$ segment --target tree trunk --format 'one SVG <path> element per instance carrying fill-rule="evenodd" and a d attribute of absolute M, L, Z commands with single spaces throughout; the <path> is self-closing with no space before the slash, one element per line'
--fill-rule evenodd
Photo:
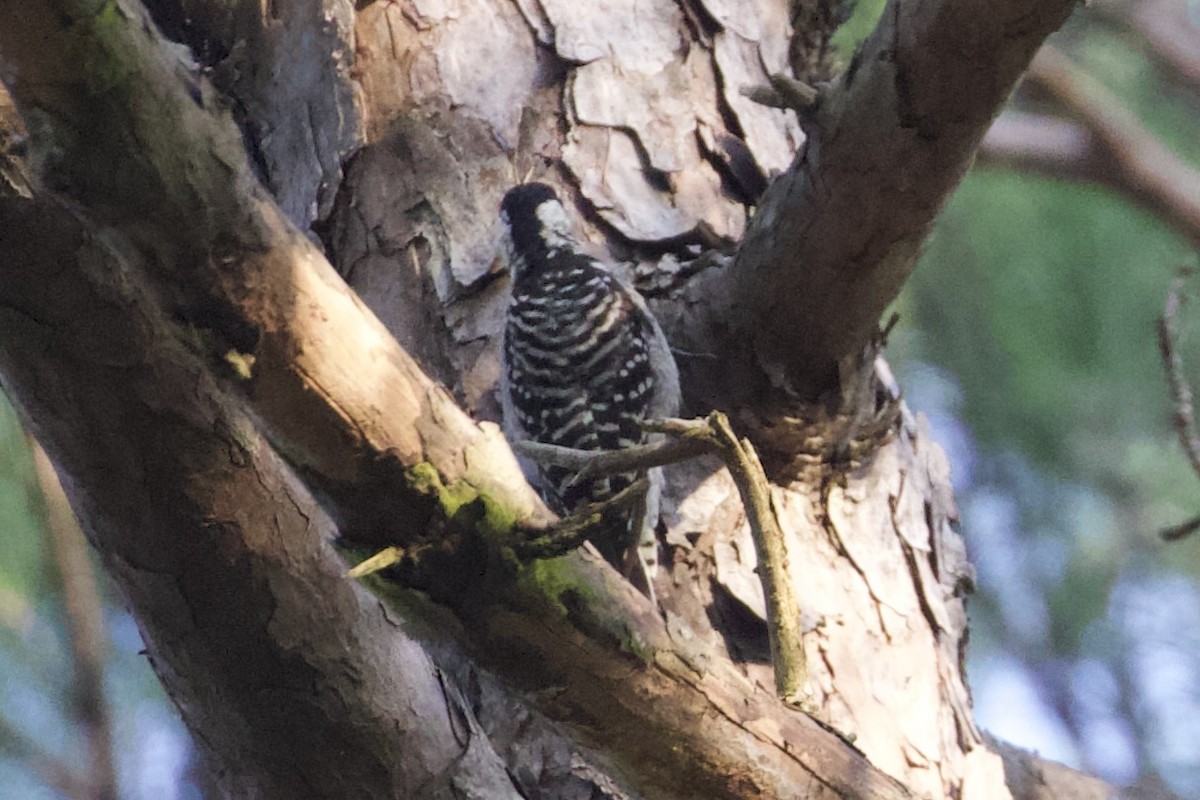
<path fill-rule="evenodd" d="M 1034 797 L 976 731 L 962 671 L 971 570 L 957 532 L 948 465 L 922 420 L 904 410 L 877 354 L 877 320 L 911 270 L 919 244 L 1035 48 L 1069 13 L 1070 0 L 894 2 L 850 69 L 803 116 L 764 107 L 741 93 L 777 72 L 820 73 L 829 31 L 818 26 L 793 43 L 787 3 L 667 2 L 306 2 L 278 4 L 161 0 L 147 4 L 157 24 L 200 62 L 186 62 L 131 1 L 0 0 L 0 66 L 25 127 L 36 191 L 0 185 L 0 377 L 55 464 L 88 534 L 137 615 L 155 667 L 227 795 L 239 797 Z M 513 557 L 513 536 L 548 521 L 496 426 L 497 347 L 508 281 L 495 270 L 498 198 L 529 173 L 565 189 L 589 238 L 633 265 L 677 347 L 691 412 L 723 408 L 764 454 L 783 528 L 821 724 L 775 700 L 764 652 L 763 602 L 743 513 L 726 472 L 703 459 L 673 467 L 666 518 L 666 562 L 655 608 L 588 549 L 529 564 Z M 355 556 L 396 545 L 405 557 L 372 596 L 345 576 L 333 537 Z M 1054 773 L 1082 797 L 1104 797 L 1106 787 Z M 734 259 L 693 259 L 707 249 L 729 250 L 745 237 Z M 832 20 L 820 2 L 797 20 Z"/>

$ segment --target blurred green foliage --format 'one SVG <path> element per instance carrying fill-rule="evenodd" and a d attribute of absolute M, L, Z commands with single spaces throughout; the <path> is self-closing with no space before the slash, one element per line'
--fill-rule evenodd
<path fill-rule="evenodd" d="M 42 557 L 40 539 L 43 511 L 40 502 L 40 492 L 34 477 L 32 457 L 13 409 L 0 394 L 0 527 L 5 557 L 0 558 L 0 625 L 7 628 L 19 627 L 30 618 L 31 608 L 43 584 L 40 571 Z"/>
<path fill-rule="evenodd" d="M 1054 474 L 1091 484 L 1136 477 L 1128 468 L 1127 451 L 1150 435 L 1170 450 L 1169 405 L 1154 327 L 1174 272 L 1195 260 L 1179 240 L 1153 218 L 1106 191 L 1005 172 L 976 171 L 966 179 L 945 212 L 908 289 L 910 311 L 926 356 L 958 377 L 965 394 L 964 415 L 982 444 L 1015 448 Z"/>
<path fill-rule="evenodd" d="M 1166 721 L 1172 709 L 1194 708 L 1200 701 L 1197 661 L 1185 645 L 1200 635 L 1186 626 L 1187 610 L 1156 587 L 1186 585 L 1195 593 L 1200 567 L 1200 537 L 1170 545 L 1157 539 L 1157 529 L 1200 513 L 1200 480 L 1191 472 L 1176 437 L 1155 327 L 1172 280 L 1181 268 L 1199 265 L 1190 244 L 1154 217 L 1108 189 L 981 167 L 967 177 L 942 214 L 915 273 L 897 304 L 903 320 L 889 352 L 905 387 L 966 426 L 968 441 L 955 474 L 968 545 L 981 570 L 980 591 L 972 605 L 974 659 L 1017 659 L 1034 679 L 1050 714 L 1075 708 L 1074 731 L 1082 752 L 1088 751 L 1088 725 L 1113 722 L 1130 733 L 1127 748 L 1139 768 L 1161 776 L 1186 797 L 1200 790 L 1200 755 L 1162 756 L 1154 738 L 1194 740 L 1195 732 Z M 1053 42 L 1118 96 L 1143 125 L 1184 160 L 1200 165 L 1197 89 L 1170 82 L 1128 35 L 1079 13 Z M 1193 386 L 1200 390 L 1200 302 L 1191 302 L 1181 311 L 1179 348 Z M 1175 697 L 1152 702 L 1154 676 L 1138 663 L 1150 652 L 1159 663 L 1180 658 L 1192 672 Z M 1165 635 L 1126 615 L 1122 596 L 1147 596 Z M 1053 110 L 1036 92 L 1018 92 L 1017 104 L 1037 113 Z M 930 364 L 951 388 L 920 389 L 929 372 Z M 1104 675 L 1108 682 L 1073 681 L 1075 671 Z M 1110 685 L 1109 696 L 1095 697 L 1095 685 Z M 1187 285 L 1200 298 L 1200 277 Z"/>
<path fill-rule="evenodd" d="M 832 43 L 846 61 L 863 40 L 872 32 L 886 4 L 886 0 L 856 0 L 844 3 L 849 9 L 849 14 L 832 39 Z"/>

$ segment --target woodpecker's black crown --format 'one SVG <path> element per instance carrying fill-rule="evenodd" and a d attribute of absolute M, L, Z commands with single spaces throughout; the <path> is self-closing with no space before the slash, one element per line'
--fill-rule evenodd
<path fill-rule="evenodd" d="M 531 219 L 536 220 L 536 210 L 538 206 L 547 201 L 558 201 L 558 197 L 554 189 L 544 183 L 532 182 L 513 187 L 505 195 L 501 204 L 501 211 L 505 213 L 510 222 L 522 219 Z"/>
<path fill-rule="evenodd" d="M 507 192 L 501 203 L 502 218 L 507 225 L 515 256 L 522 260 L 536 262 L 546 257 L 550 251 L 562 246 L 568 242 L 571 236 L 569 219 L 554 189 L 545 184 L 534 182 L 516 186 Z"/>

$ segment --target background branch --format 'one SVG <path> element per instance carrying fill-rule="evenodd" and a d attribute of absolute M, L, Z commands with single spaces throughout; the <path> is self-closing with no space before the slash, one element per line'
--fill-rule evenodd
<path fill-rule="evenodd" d="M 1174 408 L 1173 420 L 1180 443 L 1197 478 L 1200 479 L 1200 434 L 1196 429 L 1194 413 L 1193 393 L 1183 372 L 1183 362 L 1177 348 L 1176 320 L 1183 301 L 1183 285 L 1190 272 L 1186 271 L 1172 281 L 1158 326 L 1159 348 L 1165 371 L 1170 395 Z M 1200 516 L 1165 529 L 1161 533 L 1164 539 L 1172 540 L 1182 538 L 1200 528 Z"/>
<path fill-rule="evenodd" d="M 984 147 L 991 161 L 1014 167 L 1026 167 L 1045 172 L 1097 180 L 1116 189 L 1164 220 L 1195 245 L 1200 247 L 1200 171 L 1178 158 L 1137 120 L 1119 99 L 1053 47 L 1045 47 L 1030 64 L 1029 79 L 1048 92 L 1068 116 L 1076 120 L 1083 130 L 1062 129 L 1060 122 L 1038 135 L 1050 134 L 1042 145 L 1004 146 L 1003 134 L 1015 134 L 1011 118 Z M 1062 159 L 1047 157 L 1046 150 L 1052 141 L 1058 144 Z M 1027 142 L 1031 137 L 1028 132 L 1022 138 Z"/>
<path fill-rule="evenodd" d="M 1079 122 L 1054 115 L 1009 109 L 1002 113 L 988 131 L 980 147 L 977 165 L 1035 173 L 1062 179 L 1105 183 L 1118 190 L 1122 187 L 1098 153 L 1089 130 Z"/>
<path fill-rule="evenodd" d="M 77 772 L 73 764 L 50 753 L 28 737 L 6 717 L 0 714 L 0 748 L 40 777 L 49 786 L 71 800 L 87 800 L 90 796 L 91 786 L 87 777 Z"/>
<path fill-rule="evenodd" d="M 1094 12 L 1128 31 L 1132 31 L 1141 42 L 1146 55 L 1158 64 L 1172 80 L 1200 93 L 1200 40 L 1193 20 L 1189 18 L 1189 3 L 1176 0 L 1105 0 L 1094 4 Z"/>
<path fill-rule="evenodd" d="M 37 479 L 47 511 L 47 539 L 52 563 L 60 585 L 74 675 L 71 711 L 82 733 L 87 751 L 89 797 L 95 800 L 116 800 L 118 793 L 109 708 L 104 679 L 107 645 L 102 602 L 87 543 L 45 452 L 31 440 Z"/>

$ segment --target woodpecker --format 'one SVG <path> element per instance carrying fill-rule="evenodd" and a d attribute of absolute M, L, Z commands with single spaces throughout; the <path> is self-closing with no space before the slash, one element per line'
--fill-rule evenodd
<path fill-rule="evenodd" d="M 638 292 L 599 261 L 581 250 L 568 213 L 552 188 L 542 183 L 527 183 L 508 190 L 501 204 L 504 255 L 510 271 L 511 291 L 504 331 L 500 393 L 506 433 L 513 441 L 528 440 L 584 450 L 611 450 L 646 442 L 640 424 L 642 420 L 675 415 L 679 404 L 678 372 L 665 336 Z M 657 526 L 662 482 L 661 469 L 647 471 L 649 488 L 641 507 L 613 542 L 595 541 L 602 553 L 651 594 L 649 583 L 657 565 Z M 559 467 L 538 467 L 538 491 L 555 513 L 568 514 L 587 503 L 605 500 L 638 478 L 632 474 L 575 482 L 573 473 Z"/>

